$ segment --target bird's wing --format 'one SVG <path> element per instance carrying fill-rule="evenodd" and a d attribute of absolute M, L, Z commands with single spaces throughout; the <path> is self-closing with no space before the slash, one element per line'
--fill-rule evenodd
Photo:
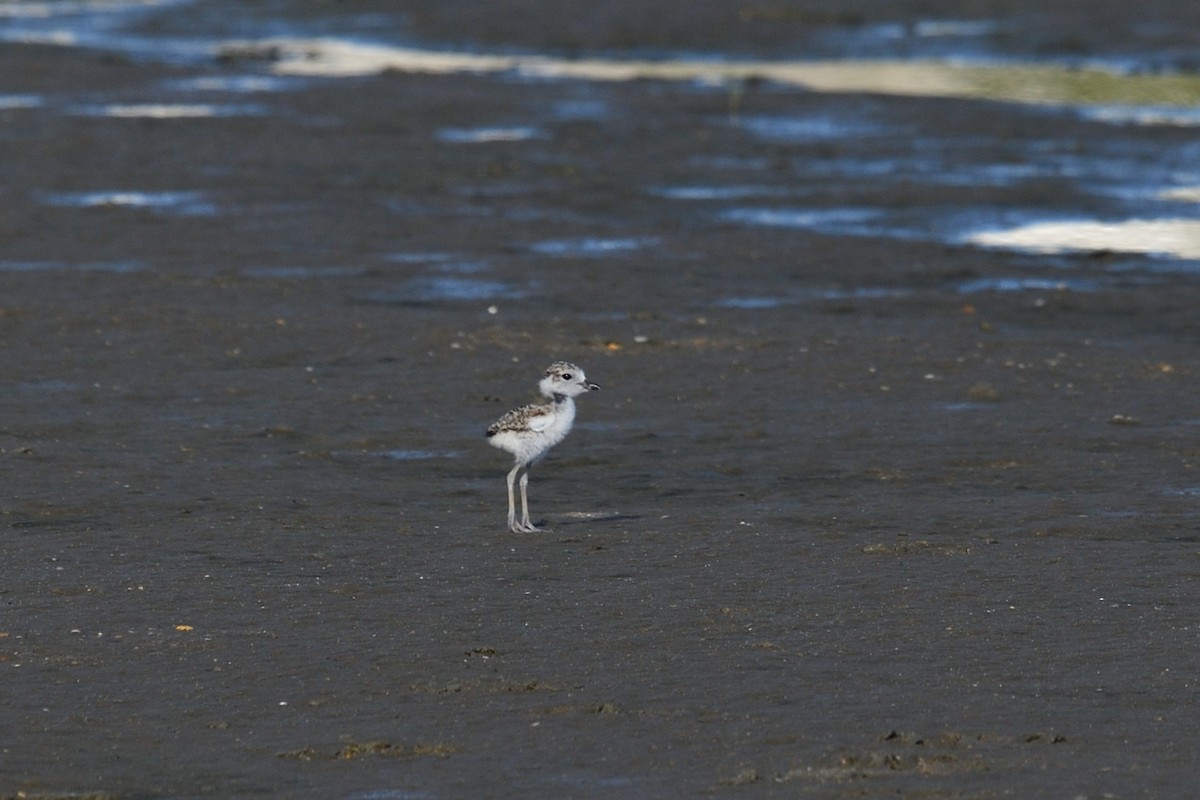
<path fill-rule="evenodd" d="M 489 437 L 504 431 L 512 431 L 531 430 L 537 432 L 543 431 L 553 423 L 555 413 L 550 405 L 529 405 L 508 412 L 490 426 L 487 432 Z"/>
<path fill-rule="evenodd" d="M 530 430 L 537 432 L 544 431 L 554 423 L 555 415 L 552 409 L 546 406 L 535 406 L 529 408 L 529 415 L 525 421 Z"/>

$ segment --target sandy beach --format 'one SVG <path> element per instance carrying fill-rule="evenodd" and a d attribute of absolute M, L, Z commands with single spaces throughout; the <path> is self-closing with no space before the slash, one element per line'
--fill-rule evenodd
<path fill-rule="evenodd" d="M 1193 262 L 1104 249 L 1051 254 L 971 245 L 949 223 L 1035 207 L 1110 218 L 1121 199 L 1070 169 L 1108 157 L 1136 176 L 1157 163 L 1179 175 L 1195 152 L 1193 126 L 1113 124 L 1028 103 L 805 90 L 768 81 L 554 80 L 458 72 L 305 79 L 274 73 L 264 47 L 175 62 L 86 47 L 5 42 L 0 56 L 0 426 L 0 557 L 0 798 L 329 798 L 1184 797 L 1194 784 L 1200 477 L 1195 361 L 1200 291 Z M 455 47 L 574 54 L 662 48 L 778 59 L 823 28 L 846 39 L 879 20 L 881 3 L 746 7 L 738 17 L 716 2 L 642 21 L 622 2 L 543 14 L 530 4 L 417 4 L 401 18 L 409 38 Z M 604 390 L 581 398 L 576 430 L 533 470 L 530 494 L 539 534 L 510 534 L 504 525 L 506 456 L 487 446 L 483 430 L 506 409 L 529 401 L 543 369 L 557 358 L 578 362 Z M 308 36 L 332 13 L 325 2 L 266 4 L 237 16 L 215 1 L 152 14 L 129 30 L 166 38 L 199 25 L 233 41 L 274 13 Z M 1194 3 L 1148 4 L 1161 52 L 1184 47 Z M 1117 14 L 1101 8 L 1075 48 L 1121 54 Z M 1064 49 L 1062 30 L 1042 38 L 997 34 L 1021 58 Z M 393 24 L 389 4 L 358 3 L 353 23 L 374 32 Z M 1048 19 L 1065 25 L 1093 7 L 1064 3 Z M 1033 4 L 1006 3 L 1017 22 L 1039 11 Z"/>

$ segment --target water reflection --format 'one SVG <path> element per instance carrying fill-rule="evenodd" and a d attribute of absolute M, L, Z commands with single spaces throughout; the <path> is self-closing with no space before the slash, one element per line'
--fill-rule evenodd
<path fill-rule="evenodd" d="M 1107 123 L 1137 125 L 1158 125 L 1182 127 L 1200 126 L 1200 107 L 1149 105 L 1096 105 L 1083 108 L 1081 112 L 1085 118 Z"/>
<path fill-rule="evenodd" d="M 383 452 L 384 457 L 394 460 L 400 460 L 404 461 L 413 460 L 421 460 L 447 458 L 454 458 L 461 455 L 460 451 L 442 451 L 411 449 L 394 449 Z"/>
<path fill-rule="evenodd" d="M 735 118 L 736 125 L 762 138 L 773 141 L 795 143 L 805 143 L 840 140 L 849 137 L 877 136 L 888 132 L 886 127 L 867 121 L 843 115 L 822 114 L 807 116 L 749 116 Z"/>
<path fill-rule="evenodd" d="M 508 127 L 452 128 L 445 128 L 438 130 L 436 136 L 440 141 L 455 143 L 515 142 L 538 138 L 544 135 L 539 129 L 529 126 L 512 126 Z"/>
<path fill-rule="evenodd" d="M 548 240 L 535 243 L 530 248 L 535 252 L 545 255 L 564 257 L 603 257 L 630 252 L 658 244 L 660 240 L 655 237 L 589 238 L 578 239 Z"/>
<path fill-rule="evenodd" d="M 140 118 L 153 119 L 189 119 L 262 115 L 266 112 L 261 106 L 244 104 L 191 104 L 169 103 L 143 103 L 141 104 L 115 104 L 78 106 L 73 110 L 80 115 L 132 119 Z"/>
<path fill-rule="evenodd" d="M 408 305 L 438 302 L 475 301 L 498 299 L 519 299 L 525 296 L 525 291 L 505 282 L 497 281 L 447 277 L 416 277 L 392 289 L 379 290 L 369 293 L 366 299 L 370 302 L 385 304 Z"/>
<path fill-rule="evenodd" d="M 44 102 L 42 98 L 35 95 L 24 95 L 0 94 L 0 111 L 9 110 L 35 108 L 42 106 Z"/>
<path fill-rule="evenodd" d="M 735 208 L 721 212 L 718 216 L 723 220 L 736 223 L 772 227 L 786 227 L 830 233 L 869 235 L 880 232 L 874 223 L 882 217 L 884 212 L 878 209 L 866 208 L 807 209 L 801 208 Z"/>
<path fill-rule="evenodd" d="M 176 213 L 187 216 L 200 216 L 216 214 L 216 206 L 206 198 L 203 193 L 194 191 L 141 192 L 137 191 L 103 191 L 97 192 L 61 193 L 46 195 L 46 202 L 51 205 L 84 208 L 133 208 Z"/>
<path fill-rule="evenodd" d="M 165 85 L 171 89 L 184 92 L 240 93 L 244 94 L 274 92 L 281 91 L 300 86 L 301 79 L 291 79 L 279 76 L 247 74 L 249 75 L 205 76 L 167 81 Z"/>
<path fill-rule="evenodd" d="M 793 194 L 792 190 L 782 187 L 747 185 L 716 186 L 702 185 L 655 187 L 647 190 L 647 194 L 668 199 L 701 201 L 718 200 L 731 200 L 758 197 L 779 197 Z"/>
<path fill-rule="evenodd" d="M 1101 287 L 1100 281 L 1078 278 L 1058 279 L 1005 277 L 976 279 L 960 283 L 957 288 L 959 293 L 968 294 L 991 292 L 1003 293 L 1028 291 L 1081 292 L 1093 292 Z"/>

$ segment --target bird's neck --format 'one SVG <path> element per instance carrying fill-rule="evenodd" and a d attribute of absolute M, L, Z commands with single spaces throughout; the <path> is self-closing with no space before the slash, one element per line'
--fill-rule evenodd
<path fill-rule="evenodd" d="M 557 407 L 571 402 L 571 398 L 565 394 L 557 393 L 552 393 L 551 398 L 553 402 Z"/>

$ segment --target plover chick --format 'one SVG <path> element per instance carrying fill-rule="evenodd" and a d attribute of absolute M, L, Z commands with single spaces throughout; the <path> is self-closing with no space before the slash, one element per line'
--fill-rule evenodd
<path fill-rule="evenodd" d="M 588 381 L 583 370 L 574 364 L 558 361 L 549 366 L 539 384 L 539 390 L 550 402 L 542 404 L 531 404 L 507 412 L 488 428 L 486 434 L 490 444 L 514 455 L 515 464 L 507 476 L 508 504 L 508 526 L 512 532 L 536 532 L 537 528 L 530 521 L 527 494 L 530 467 L 544 456 L 548 450 L 563 439 L 572 427 L 576 411 L 574 398 L 583 393 L 600 389 L 598 385 Z M 519 474 L 522 516 L 519 522 L 516 518 L 514 486 Z"/>

